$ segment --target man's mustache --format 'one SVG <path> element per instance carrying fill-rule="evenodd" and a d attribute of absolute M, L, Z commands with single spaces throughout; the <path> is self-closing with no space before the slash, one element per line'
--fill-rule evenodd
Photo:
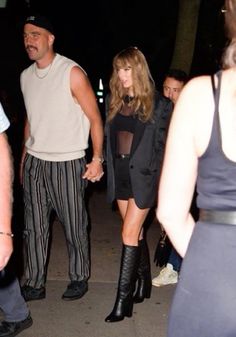
<path fill-rule="evenodd" d="M 27 45 L 26 48 L 26 50 L 34 49 L 37 50 L 37 48 L 36 47 L 31 45 Z"/>

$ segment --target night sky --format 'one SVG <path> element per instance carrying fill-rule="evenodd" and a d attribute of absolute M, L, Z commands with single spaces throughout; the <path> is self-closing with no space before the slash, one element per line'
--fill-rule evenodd
<path fill-rule="evenodd" d="M 39 12 L 48 16 L 54 24 L 56 35 L 55 50 L 60 53 L 77 61 L 86 71 L 95 90 L 98 84 L 98 80 L 101 76 L 105 84 L 108 83 L 111 70 L 112 59 L 115 54 L 122 49 L 132 45 L 141 48 L 147 59 L 153 76 L 158 86 L 170 65 L 174 46 L 177 20 L 178 16 L 178 0 L 148 0 L 144 1 L 126 0 L 115 1 L 111 0 L 85 1 L 68 0 L 64 2 L 56 0 L 8 0 L 8 9 L 0 9 L 1 47 L 1 74 L 0 87 L 10 86 L 15 83 L 17 88 L 20 72 L 30 64 L 23 47 L 21 26 L 23 18 L 29 13 Z M 192 74 L 210 73 L 216 70 L 218 66 L 218 60 L 225 42 L 219 10 L 224 0 L 202 0 L 196 44 L 192 68 Z M 30 3 L 31 9 L 26 5 Z"/>

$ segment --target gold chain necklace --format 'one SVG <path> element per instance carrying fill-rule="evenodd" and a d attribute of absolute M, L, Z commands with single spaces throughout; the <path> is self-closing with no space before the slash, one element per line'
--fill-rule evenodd
<path fill-rule="evenodd" d="M 43 79 L 46 78 L 50 71 L 53 63 L 53 61 L 52 61 L 49 66 L 41 70 L 45 70 L 47 69 L 46 73 L 44 75 L 40 76 L 37 69 L 36 62 L 34 65 L 34 70 L 35 74 L 39 79 Z"/>

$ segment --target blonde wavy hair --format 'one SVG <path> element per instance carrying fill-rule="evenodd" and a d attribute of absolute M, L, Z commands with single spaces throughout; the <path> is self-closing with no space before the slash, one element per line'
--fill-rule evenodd
<path fill-rule="evenodd" d="M 225 13 L 225 26 L 227 37 L 229 38 L 229 42 L 226 48 L 222 58 L 223 68 L 227 69 L 228 68 L 235 67 L 236 65 L 236 0 L 225 0 L 225 7 L 224 5 Z"/>
<path fill-rule="evenodd" d="M 150 70 L 145 57 L 141 51 L 136 47 L 130 47 L 124 50 L 123 50 L 116 55 L 113 60 L 113 71 L 110 80 L 109 84 L 111 93 L 108 116 L 108 121 L 112 120 L 116 114 L 120 111 L 124 103 L 123 100 L 124 96 L 128 94 L 127 89 L 123 87 L 123 86 L 119 79 L 118 74 L 119 69 L 123 69 L 127 67 L 131 67 L 132 71 L 133 89 L 134 97 L 129 104 L 134 110 L 140 120 L 144 122 L 150 120 L 153 114 L 154 101 L 155 89 L 155 84 L 150 72 Z"/>

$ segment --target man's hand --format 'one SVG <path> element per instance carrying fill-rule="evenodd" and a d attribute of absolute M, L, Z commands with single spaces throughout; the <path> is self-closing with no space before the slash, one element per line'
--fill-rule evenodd
<path fill-rule="evenodd" d="M 87 169 L 82 178 L 90 180 L 92 182 L 100 181 L 104 173 L 103 170 L 102 163 L 98 161 L 92 161 L 86 165 L 86 167 Z"/>

